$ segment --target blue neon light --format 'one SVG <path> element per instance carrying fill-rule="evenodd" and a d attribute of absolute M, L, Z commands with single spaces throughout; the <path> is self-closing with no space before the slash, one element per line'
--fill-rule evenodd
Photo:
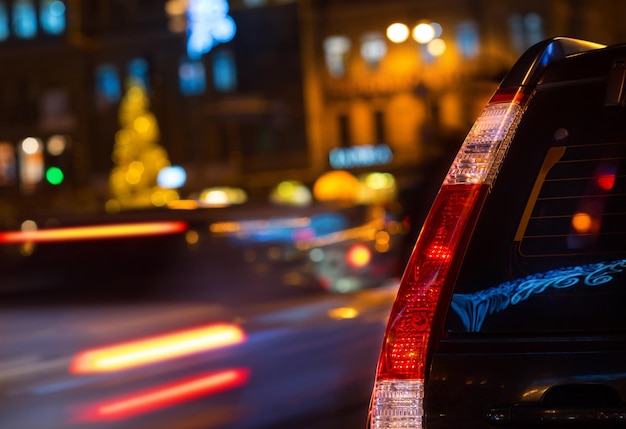
<path fill-rule="evenodd" d="M 479 332 L 487 316 L 496 313 L 504 311 L 511 305 L 515 305 L 527 299 L 533 295 L 537 295 L 543 293 L 549 288 L 561 289 L 568 288 L 581 283 L 587 286 L 596 286 L 605 284 L 613 280 L 613 274 L 622 272 L 626 265 L 626 259 L 616 261 L 563 268 L 533 275 L 503 283 L 495 287 L 470 294 L 454 294 L 452 300 L 451 307 L 460 317 L 467 331 L 474 332 Z"/>

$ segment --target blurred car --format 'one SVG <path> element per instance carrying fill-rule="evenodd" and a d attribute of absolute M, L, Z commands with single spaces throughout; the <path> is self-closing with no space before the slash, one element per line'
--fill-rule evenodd
<path fill-rule="evenodd" d="M 255 264 L 258 268 L 272 271 L 277 266 L 291 266 L 281 281 L 288 285 L 320 288 L 329 292 L 344 293 L 376 286 L 389 279 L 399 277 L 401 267 L 402 247 L 408 228 L 405 222 L 382 205 L 352 204 L 333 202 L 303 207 L 291 207 L 287 213 L 281 211 L 269 213 L 265 210 L 245 211 L 245 217 L 232 217 L 227 221 L 213 223 L 210 227 L 213 234 L 227 242 L 229 247 L 238 248 L 242 263 Z"/>
<path fill-rule="evenodd" d="M 306 272 L 311 261 L 306 250 L 291 262 L 277 257 L 297 250 L 293 238 L 277 240 L 280 235 L 310 240 L 359 227 L 362 217 L 345 218 L 328 207 L 287 215 L 282 207 L 279 217 L 268 208 L 256 208 L 251 219 L 249 207 L 217 209 L 126 211 L 114 215 L 40 216 L 27 219 L 4 219 L 0 239 L 0 427 L 15 429 L 50 428 L 272 428 L 304 425 L 367 404 L 373 376 L 369 369 L 375 362 L 384 325 L 397 287 L 393 277 L 378 277 L 377 287 L 338 294 L 321 287 L 318 281 L 284 281 Z M 246 260 L 246 253 L 270 244 L 280 250 L 270 261 Z M 286 225 L 306 227 L 315 216 L 344 219 L 338 223 L 323 221 L 313 230 L 285 229 Z M 352 244 L 368 242 L 357 235 L 351 237 Z"/>
<path fill-rule="evenodd" d="M 387 326 L 370 407 L 369 424 L 370 428 L 452 428 L 623 427 L 626 422 L 626 149 L 626 45 L 606 46 L 581 40 L 556 38 L 541 42 L 527 51 L 508 73 L 466 137 L 436 197 L 407 266 Z"/>

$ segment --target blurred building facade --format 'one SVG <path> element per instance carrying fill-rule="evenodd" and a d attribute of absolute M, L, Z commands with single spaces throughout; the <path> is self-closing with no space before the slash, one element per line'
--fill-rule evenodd
<path fill-rule="evenodd" d="M 194 0 L 1 0 L 0 9 L 0 78 L 0 188 L 2 195 L 33 195 L 56 187 L 43 175 L 50 164 L 64 168 L 66 187 L 87 186 L 105 194 L 115 136 L 120 128 L 118 110 L 129 79 L 143 81 L 160 128 L 161 142 L 172 162 L 186 168 L 188 192 L 215 185 L 234 185 L 262 189 L 288 178 L 310 183 L 325 171 L 342 168 L 357 171 L 377 169 L 410 175 L 449 152 L 450 147 L 458 144 L 504 73 L 524 49 L 544 38 L 559 35 L 584 38 L 608 44 L 626 40 L 619 18 L 626 13 L 626 3 L 612 1 L 546 0 L 515 1 L 483 0 L 258 0 L 204 1 L 214 7 L 210 12 L 231 19 L 236 26 L 234 37 L 191 56 L 188 45 L 191 15 L 186 15 Z M 392 43 L 386 29 L 395 22 L 412 30 L 417 24 L 428 24 L 433 34 Z M 25 154 L 20 144 L 33 137 L 43 145 L 37 154 Z M 64 150 L 51 153 L 47 146 L 61 138 Z M 21 162 L 28 155 L 35 164 Z M 43 165 L 42 173 L 31 165 Z"/>

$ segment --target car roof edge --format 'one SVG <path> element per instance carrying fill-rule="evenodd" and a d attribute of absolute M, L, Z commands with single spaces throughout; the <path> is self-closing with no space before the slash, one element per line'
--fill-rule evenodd
<path fill-rule="evenodd" d="M 500 88 L 506 88 L 524 86 L 533 86 L 537 84 L 544 70 L 552 63 L 560 59 L 570 56 L 593 50 L 605 48 L 606 45 L 580 39 L 561 37 L 554 37 L 535 44 L 525 52 L 513 66 L 500 84 Z"/>

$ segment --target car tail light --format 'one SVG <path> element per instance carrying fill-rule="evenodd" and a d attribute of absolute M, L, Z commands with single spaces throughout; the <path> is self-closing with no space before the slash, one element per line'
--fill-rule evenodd
<path fill-rule="evenodd" d="M 379 361 L 370 409 L 369 423 L 372 429 L 422 428 L 423 420 L 424 382 L 429 361 L 429 346 L 433 321 L 439 300 L 453 276 L 457 255 L 463 254 L 467 238 L 484 200 L 495 178 L 515 132 L 530 94 L 527 90 L 517 89 L 512 91 L 500 90 L 495 94 L 470 131 L 452 164 L 425 222 L 403 276 L 387 327 Z"/>

